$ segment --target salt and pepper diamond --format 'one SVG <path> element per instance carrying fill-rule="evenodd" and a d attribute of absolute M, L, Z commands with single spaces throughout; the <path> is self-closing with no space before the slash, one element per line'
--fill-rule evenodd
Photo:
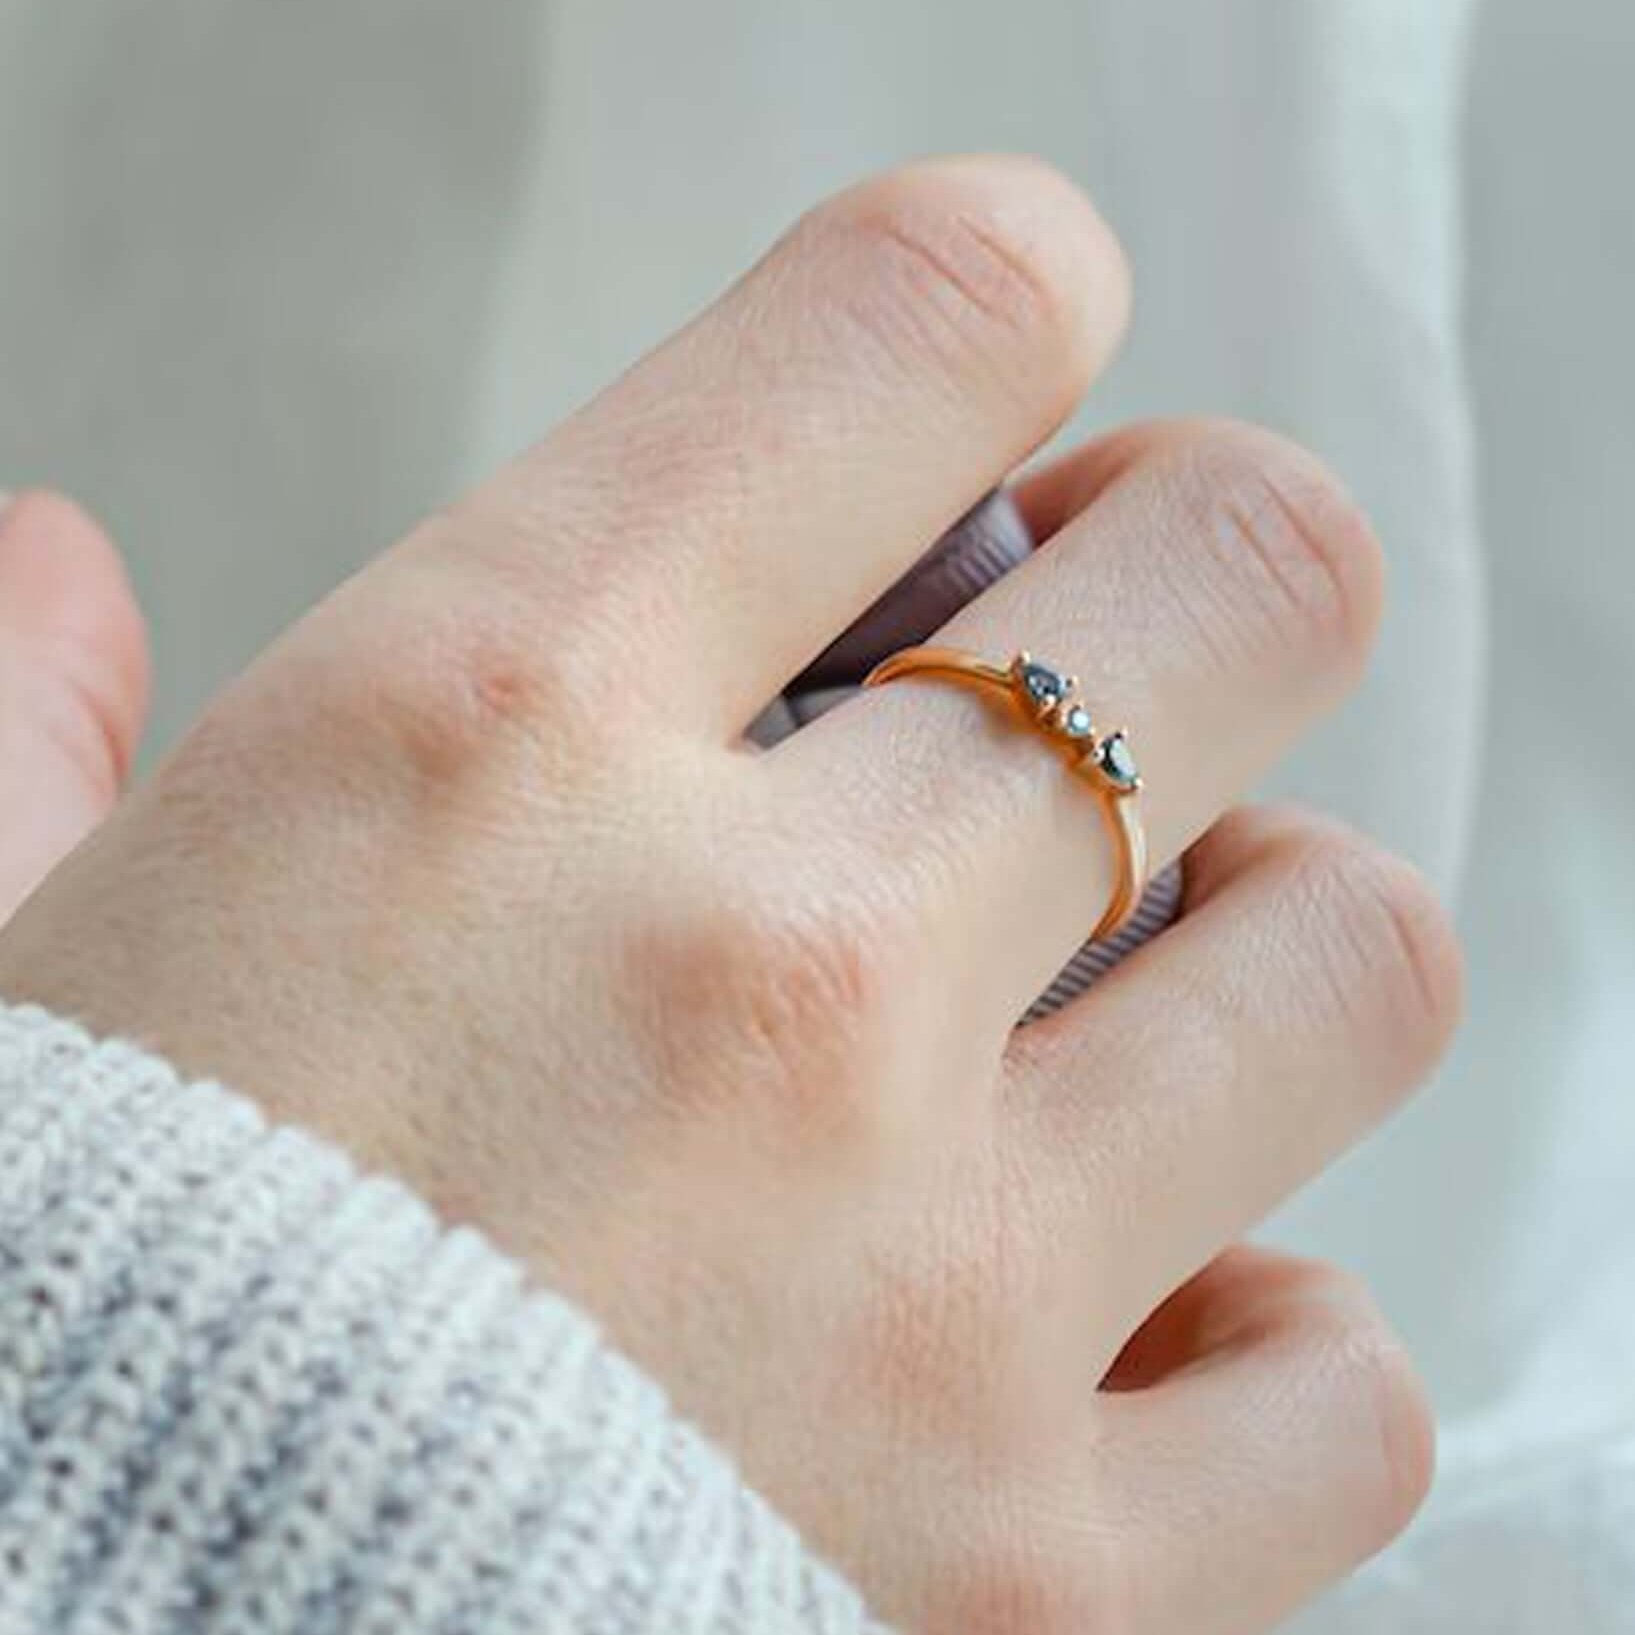
<path fill-rule="evenodd" d="M 1052 708 L 1063 700 L 1068 690 L 1064 677 L 1048 666 L 1023 657 L 1016 669 L 1018 678 L 1029 699 L 1042 710 Z"/>
<path fill-rule="evenodd" d="M 1123 795 L 1138 790 L 1141 781 L 1135 758 L 1124 732 L 1116 731 L 1103 738 L 1098 737 L 1090 710 L 1077 696 L 1077 683 L 1050 665 L 1035 660 L 1025 651 L 1014 657 L 1010 669 L 1013 684 L 1040 724 L 1047 730 L 1084 749 L 1085 754 L 1115 791 Z"/>

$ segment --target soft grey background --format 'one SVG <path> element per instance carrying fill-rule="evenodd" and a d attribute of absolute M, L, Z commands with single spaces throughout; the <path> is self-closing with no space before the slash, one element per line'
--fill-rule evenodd
<path fill-rule="evenodd" d="M 1473 1022 L 1451 1073 L 1391 1131 L 1298 1203 L 1279 1232 L 1365 1269 L 1424 1359 L 1449 1425 L 1449 1483 L 1421 1540 L 1326 1616 L 1330 1627 L 1550 1631 L 1628 1628 L 1622 1465 L 1635 1329 L 1635 876 L 1624 860 L 1635 811 L 1628 719 L 1635 692 L 1635 577 L 1623 507 L 1635 435 L 1635 215 L 1624 174 L 1635 139 L 1635 9 L 1624 0 L 1050 0 L 641 5 L 629 0 L 352 0 L 348 5 L 0 0 L 0 485 L 56 482 L 97 508 L 128 548 L 158 645 L 158 746 L 282 624 L 431 505 L 528 441 L 707 297 L 808 201 L 862 172 L 921 151 L 998 146 L 1042 151 L 1089 186 L 1128 242 L 1139 284 L 1132 343 L 1077 429 L 1138 413 L 1234 411 L 1290 429 L 1333 460 L 1374 513 L 1392 560 L 1394 597 L 1379 663 L 1362 698 L 1288 776 L 1423 861 L 1458 898 L 1472 948 Z"/>
<path fill-rule="evenodd" d="M 1078 429 L 1140 413 L 1227 410 L 1284 425 L 1334 456 L 1401 548 L 1402 572 L 1464 628 L 1393 621 L 1376 695 L 1431 691 L 1468 716 L 1475 597 L 1465 597 L 1470 529 L 1458 382 L 1451 98 L 1461 6 L 1337 5 L 1325 30 L 1300 0 L 1235 10 L 1188 0 L 1137 5 L 1054 0 L 998 9 L 984 0 L 794 7 L 488 1 L 476 8 L 421 0 L 265 7 L 182 0 L 144 8 L 6 0 L 0 14 L 0 246 L 8 276 L 0 324 L 0 479 L 65 482 L 108 516 L 131 550 L 161 653 L 154 744 L 170 740 L 207 693 L 301 608 L 435 501 L 544 429 L 707 298 L 816 196 L 895 159 L 937 149 L 1012 148 L 1044 152 L 1090 186 L 1124 234 L 1138 268 L 1142 314 L 1127 354 Z M 1459 842 L 1460 799 L 1412 815 L 1358 787 L 1358 815 L 1448 872 Z M 1439 770 L 1463 790 L 1474 743 L 1466 721 L 1443 735 Z M 1381 142 L 1401 156 L 1359 187 L 1347 185 L 1354 153 Z"/>

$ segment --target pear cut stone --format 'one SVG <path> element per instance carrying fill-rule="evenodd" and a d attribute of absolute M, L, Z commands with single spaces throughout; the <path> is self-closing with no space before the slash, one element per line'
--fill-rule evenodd
<path fill-rule="evenodd" d="M 1064 697 L 1066 689 L 1062 676 L 1047 666 L 1033 661 L 1022 666 L 1020 676 L 1023 687 L 1029 697 L 1034 703 L 1043 708 L 1055 705 Z"/>
<path fill-rule="evenodd" d="M 1139 774 L 1133 753 L 1124 734 L 1120 732 L 1112 735 L 1103 742 L 1098 753 L 1099 764 L 1104 774 L 1117 786 L 1124 789 L 1133 789 L 1139 780 Z"/>

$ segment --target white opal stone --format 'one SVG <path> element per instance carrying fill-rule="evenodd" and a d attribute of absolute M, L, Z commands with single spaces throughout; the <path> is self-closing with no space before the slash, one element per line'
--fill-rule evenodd
<path fill-rule="evenodd" d="M 1127 788 L 1132 787 L 1138 782 L 1139 774 L 1133 753 L 1123 733 L 1116 733 L 1105 740 L 1100 749 L 1099 759 L 1102 770 L 1114 784 Z"/>

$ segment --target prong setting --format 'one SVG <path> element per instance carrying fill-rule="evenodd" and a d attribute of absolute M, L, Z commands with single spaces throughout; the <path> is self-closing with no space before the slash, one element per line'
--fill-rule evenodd
<path fill-rule="evenodd" d="M 1098 797 L 1118 856 L 1118 870 L 1106 908 L 1091 934 L 1091 942 L 1104 942 L 1128 925 L 1139 907 L 1147 875 L 1147 842 L 1135 794 L 1143 787 L 1137 764 L 1124 731 L 1098 732 L 1091 711 L 1078 695 L 1078 682 L 1022 650 L 1003 664 L 957 648 L 930 645 L 904 648 L 879 662 L 864 681 L 870 688 L 911 677 L 935 678 L 1000 693 L 1010 708 L 1065 757 Z"/>
<path fill-rule="evenodd" d="M 1012 692 L 1020 708 L 1050 737 L 1071 751 L 1110 793 L 1119 796 L 1134 794 L 1141 786 L 1139 770 L 1126 734 L 1121 730 L 1100 734 L 1088 706 L 1079 695 L 1079 680 L 1023 650 L 1014 656 L 1008 671 Z"/>

